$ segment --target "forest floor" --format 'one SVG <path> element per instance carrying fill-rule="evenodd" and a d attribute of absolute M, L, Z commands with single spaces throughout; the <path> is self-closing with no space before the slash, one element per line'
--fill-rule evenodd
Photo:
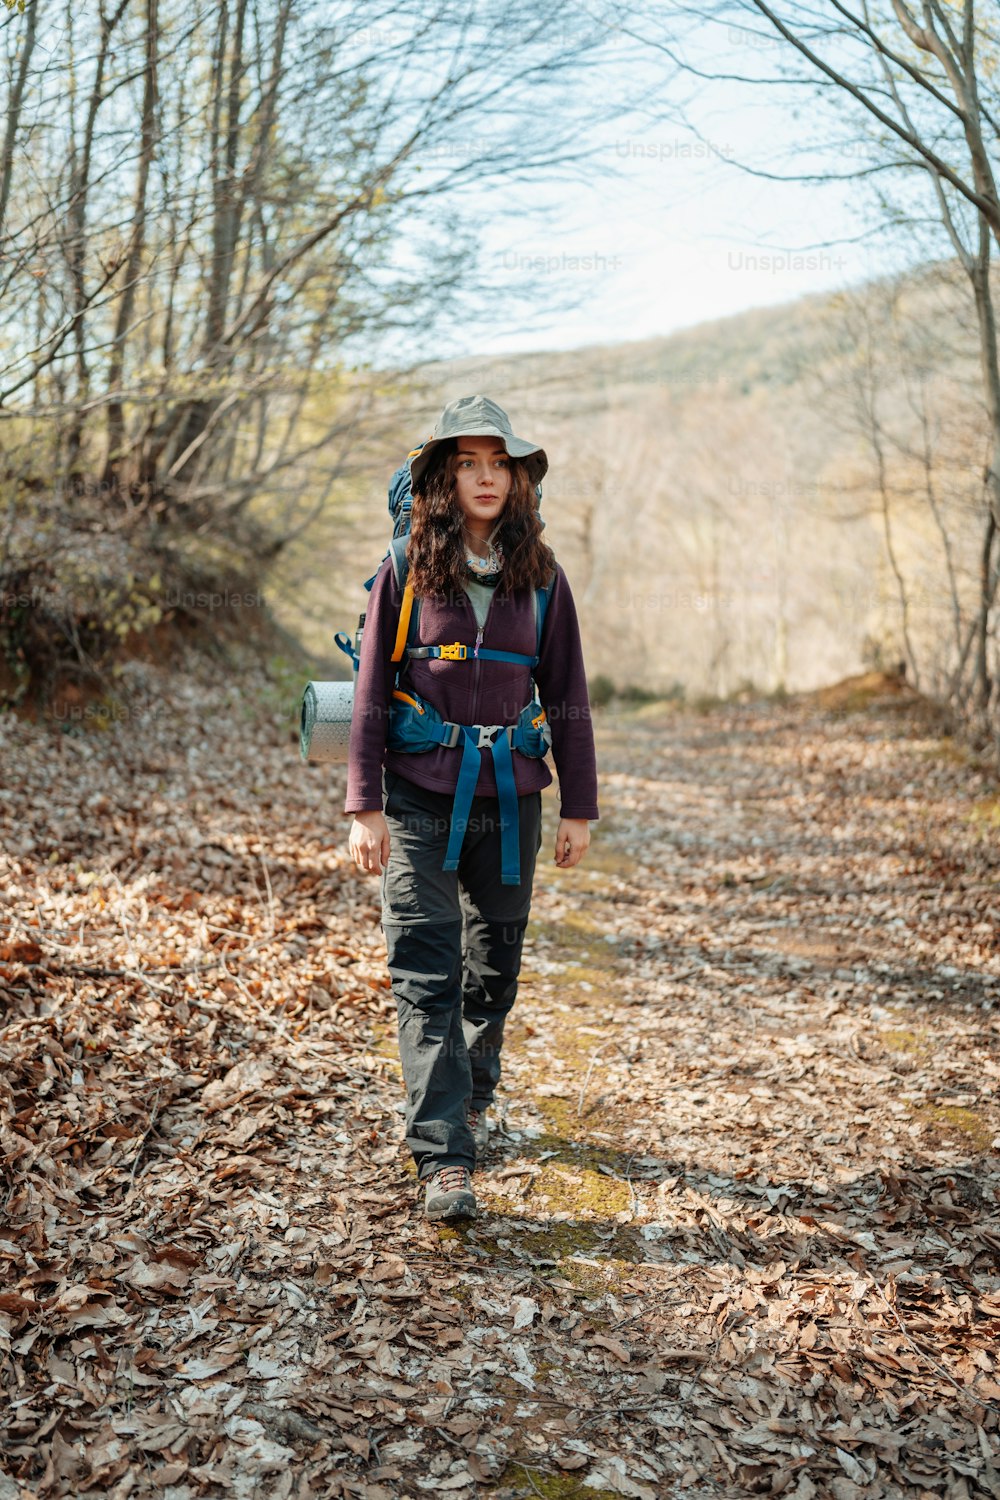
<path fill-rule="evenodd" d="M 483 1216 L 467 1229 L 427 1225 L 401 1138 L 401 1092 L 375 885 L 347 859 L 342 768 L 302 766 L 288 727 L 292 689 L 246 673 L 228 697 L 193 666 L 181 677 L 141 668 L 124 711 L 81 709 L 57 726 L 0 718 L 4 764 L 0 968 L 0 1142 L 9 1181 L 0 1219 L 1 1497 L 364 1497 L 741 1497 L 1000 1497 L 1000 786 L 906 697 L 861 704 L 837 695 L 692 713 L 657 708 L 600 716 L 601 818 L 585 865 L 562 873 L 550 861 L 557 803 L 550 794 L 521 994 L 512 1016 L 491 1155 L 476 1180 Z"/>

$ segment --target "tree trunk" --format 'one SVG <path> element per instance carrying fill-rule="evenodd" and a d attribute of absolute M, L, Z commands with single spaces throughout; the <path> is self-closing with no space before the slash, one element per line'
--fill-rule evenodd
<path fill-rule="evenodd" d="M 72 338 L 76 351 L 77 388 L 74 412 L 66 433 L 66 467 L 71 479 L 82 449 L 83 425 L 82 409 L 88 393 L 90 375 L 86 350 L 86 314 L 88 303 L 86 284 L 87 215 L 94 137 L 98 112 L 103 101 L 104 75 L 113 34 L 130 0 L 119 0 L 119 6 L 110 18 L 101 10 L 99 43 L 80 151 L 71 158 L 70 199 L 67 211 L 69 238 L 65 247 L 73 296 Z"/>
<path fill-rule="evenodd" d="M 146 44 L 140 154 L 138 166 L 131 242 L 124 273 L 124 284 L 118 307 L 108 378 L 110 397 L 107 415 L 106 449 L 102 477 L 106 484 L 120 483 L 120 466 L 124 437 L 124 405 L 119 393 L 123 378 L 126 343 L 135 305 L 137 284 L 141 271 L 145 242 L 146 198 L 148 182 L 157 136 L 159 28 L 158 23 L 158 0 L 146 0 Z"/>
<path fill-rule="evenodd" d="M 985 478 L 987 501 L 995 524 L 1000 527 L 1000 362 L 997 344 L 997 328 L 990 281 L 991 240 L 989 229 L 984 218 L 979 216 L 979 253 L 970 272 L 976 305 L 984 395 L 990 425 L 991 447 Z"/>
<path fill-rule="evenodd" d="M 213 103 L 211 147 L 213 212 L 203 352 L 207 369 L 220 368 L 226 363 L 225 332 L 243 203 L 236 172 L 240 145 L 242 90 L 244 69 L 243 44 L 248 0 L 237 0 L 232 36 L 228 32 L 228 4 L 221 5 L 213 63 L 218 86 Z M 207 435 L 219 402 L 211 398 L 187 402 L 179 411 L 164 452 L 165 465 L 172 481 L 192 481 L 199 470 L 204 473 L 211 450 Z"/>
<path fill-rule="evenodd" d="M 994 517 L 991 511 L 987 519 L 987 527 L 982 549 L 980 568 L 980 604 L 976 627 L 976 647 L 974 665 L 973 700 L 977 709 L 984 715 L 988 712 L 993 685 L 989 670 L 988 652 L 989 622 L 996 582 L 991 566 L 992 552 L 997 529 Z"/>
<path fill-rule="evenodd" d="M 3 239 L 12 178 L 16 137 L 28 71 L 35 44 L 38 7 L 38 0 L 28 0 L 26 11 L 26 24 L 16 79 L 9 100 L 2 155 L 0 159 L 0 245 Z"/>

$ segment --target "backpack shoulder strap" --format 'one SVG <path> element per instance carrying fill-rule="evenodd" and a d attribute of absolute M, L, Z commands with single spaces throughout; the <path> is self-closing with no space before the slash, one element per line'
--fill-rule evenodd
<path fill-rule="evenodd" d="M 547 584 L 535 590 L 533 594 L 535 623 L 536 629 L 536 656 L 540 656 L 542 634 L 547 610 L 555 582 L 556 573 L 553 573 Z"/>
<path fill-rule="evenodd" d="M 391 560 L 395 579 L 401 593 L 405 587 L 408 573 L 408 563 L 406 552 L 409 538 L 407 534 L 394 538 L 391 542 L 386 554 Z"/>
<path fill-rule="evenodd" d="M 415 597 L 408 575 L 408 563 L 406 555 L 408 536 L 404 535 L 393 539 L 388 554 L 391 559 L 394 575 L 402 594 L 402 601 L 394 648 L 391 659 L 395 663 L 401 662 L 407 647 L 413 644 L 417 638 L 421 599 Z"/>

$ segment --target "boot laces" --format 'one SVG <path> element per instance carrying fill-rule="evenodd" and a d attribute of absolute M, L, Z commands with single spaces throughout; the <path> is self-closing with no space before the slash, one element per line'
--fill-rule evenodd
<path fill-rule="evenodd" d="M 468 1186 L 468 1169 L 458 1164 L 442 1167 L 436 1175 L 439 1191 L 446 1193 L 465 1190 Z"/>

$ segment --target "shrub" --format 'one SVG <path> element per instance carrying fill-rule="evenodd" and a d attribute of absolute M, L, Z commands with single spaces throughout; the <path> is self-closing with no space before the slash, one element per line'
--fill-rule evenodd
<path fill-rule="evenodd" d="M 615 696 L 615 686 L 611 679 L 603 674 L 599 674 L 588 681 L 588 693 L 591 707 L 606 707 Z"/>

